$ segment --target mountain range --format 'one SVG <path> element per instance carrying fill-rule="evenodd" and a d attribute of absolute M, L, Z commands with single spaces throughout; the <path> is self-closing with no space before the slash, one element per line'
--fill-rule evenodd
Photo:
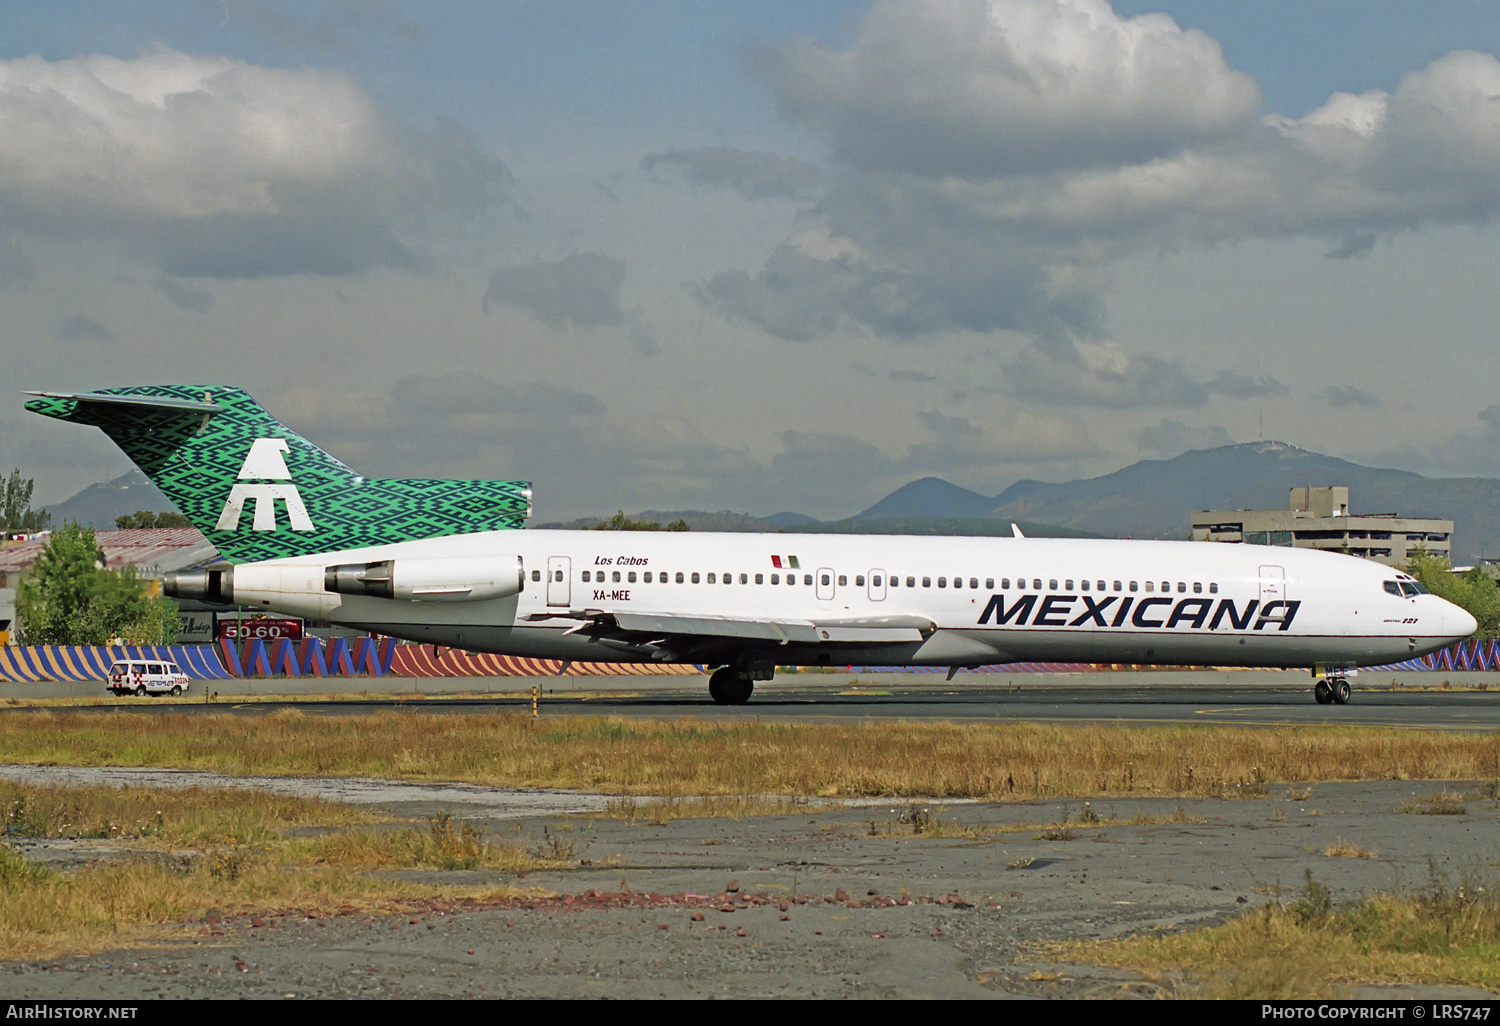
<path fill-rule="evenodd" d="M 1190 512 L 1199 510 L 1286 508 L 1291 486 L 1348 485 L 1353 513 L 1387 513 L 1454 520 L 1453 557 L 1458 564 L 1500 554 L 1500 480 L 1488 478 L 1429 478 L 1407 471 L 1370 467 L 1278 442 L 1256 442 L 1186 452 L 1170 459 L 1141 461 L 1104 476 L 1062 483 L 1020 480 L 994 496 L 986 496 L 932 476 L 909 482 L 853 517 L 825 522 L 793 511 L 760 517 L 731 512 L 645 510 L 633 517 L 662 523 L 681 518 L 694 530 L 737 531 L 1009 535 L 1013 521 L 1029 536 L 1096 536 L 1150 538 L 1187 538 Z M 103 528 L 113 526 L 115 516 L 140 510 L 163 511 L 174 507 L 139 470 L 118 478 L 91 486 L 50 509 L 54 525 L 70 520 Z M 542 527 L 590 527 L 598 519 L 586 518 Z"/>

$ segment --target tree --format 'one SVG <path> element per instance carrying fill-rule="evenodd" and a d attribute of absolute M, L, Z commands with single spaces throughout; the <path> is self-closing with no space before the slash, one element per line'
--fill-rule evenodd
<path fill-rule="evenodd" d="M 596 524 L 592 529 L 597 530 L 628 531 L 659 531 L 663 529 L 659 522 L 653 521 L 630 519 L 620 509 L 615 515 L 608 520 Z M 690 528 L 684 519 L 678 519 L 669 523 L 665 529 L 669 531 L 686 531 Z"/>
<path fill-rule="evenodd" d="M 16 602 L 22 644 L 105 645 L 118 636 L 131 644 L 170 644 L 174 639 L 178 624 L 175 604 L 165 598 L 153 597 L 133 566 L 110 572 L 93 531 L 70 522 L 52 534 L 42 554 L 18 586 Z"/>
<path fill-rule="evenodd" d="M 0 496 L 0 530 L 31 533 L 44 530 L 50 521 L 50 517 L 46 510 L 31 510 L 30 503 L 35 479 L 22 479 L 19 469 L 14 469 L 4 482 L 3 491 Z"/>
<path fill-rule="evenodd" d="M 1413 555 L 1406 568 L 1407 572 L 1434 594 L 1458 605 L 1473 615 L 1478 623 L 1475 637 L 1486 638 L 1500 636 L 1500 589 L 1495 580 L 1477 566 L 1461 574 L 1453 573 L 1450 562 L 1445 558 L 1420 551 Z"/>
<path fill-rule="evenodd" d="M 133 514 L 126 514 L 115 518 L 115 528 L 125 529 L 179 528 L 192 526 L 191 521 L 181 513 L 174 511 L 153 512 L 147 511 L 138 511 Z"/>

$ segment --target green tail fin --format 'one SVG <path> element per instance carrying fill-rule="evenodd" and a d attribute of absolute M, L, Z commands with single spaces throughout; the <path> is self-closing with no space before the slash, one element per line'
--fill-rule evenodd
<path fill-rule="evenodd" d="M 244 390 L 221 386 L 141 386 L 75 394 L 33 393 L 25 408 L 45 416 L 100 427 L 206 536 L 229 562 L 238 563 L 336 551 L 430 537 L 522 527 L 531 505 L 529 482 L 365 478 L 270 417 Z"/>

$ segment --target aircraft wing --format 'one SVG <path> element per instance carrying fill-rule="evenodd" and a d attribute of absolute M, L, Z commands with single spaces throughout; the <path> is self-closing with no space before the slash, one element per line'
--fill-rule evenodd
<path fill-rule="evenodd" d="M 758 619 L 589 609 L 533 615 L 532 619 L 563 618 L 586 621 L 572 631 L 587 634 L 603 640 L 643 647 L 717 641 L 747 642 L 781 646 L 791 643 L 822 644 L 846 643 L 871 644 L 909 644 L 922 642 L 936 630 L 936 624 L 927 618 L 907 616 L 817 620 L 772 618 Z"/>

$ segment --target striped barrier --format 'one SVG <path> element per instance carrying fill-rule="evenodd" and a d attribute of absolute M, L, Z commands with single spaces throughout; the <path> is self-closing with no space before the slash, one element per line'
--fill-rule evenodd
<path fill-rule="evenodd" d="M 16 682 L 65 681 L 83 682 L 104 680 L 113 664 L 121 659 L 173 662 L 191 679 L 224 679 L 229 676 L 214 647 L 204 646 L 56 646 L 0 647 L 0 680 Z"/>
<path fill-rule="evenodd" d="M 242 647 L 227 638 L 220 642 L 220 656 L 230 675 L 237 677 L 304 676 L 324 677 L 357 675 L 382 676 L 391 673 L 393 657 L 397 646 L 394 639 L 356 638 L 352 648 L 346 638 L 319 639 L 305 638 L 300 640 L 274 639 L 268 649 L 264 639 L 255 639 L 245 642 Z"/>
<path fill-rule="evenodd" d="M 461 649 L 446 649 L 430 645 L 403 644 L 396 646 L 391 672 L 396 676 L 419 677 L 566 676 L 617 675 L 657 676 L 662 675 L 695 675 L 704 672 L 701 667 L 689 664 L 579 662 L 567 664 L 562 660 L 531 658 L 468 652 Z"/>

